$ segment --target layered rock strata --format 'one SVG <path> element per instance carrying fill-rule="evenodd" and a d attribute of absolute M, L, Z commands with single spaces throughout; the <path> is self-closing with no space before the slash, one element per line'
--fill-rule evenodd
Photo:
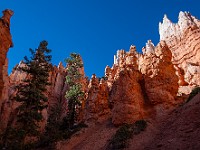
<path fill-rule="evenodd" d="M 176 64 L 177 73 L 180 77 L 179 82 L 180 87 L 178 92 L 186 94 L 190 93 L 191 89 L 196 86 L 200 86 L 200 41 L 200 21 L 189 13 L 190 12 L 180 12 L 179 15 L 178 19 L 178 23 L 173 23 L 168 19 L 166 15 L 164 16 L 163 21 L 162 23 L 159 23 L 159 30 L 160 38 L 161 40 L 165 40 L 168 46 L 172 53 L 172 62 L 175 66 Z"/>

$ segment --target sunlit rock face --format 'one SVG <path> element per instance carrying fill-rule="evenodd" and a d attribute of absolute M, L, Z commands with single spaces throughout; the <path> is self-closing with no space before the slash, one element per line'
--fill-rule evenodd
<path fill-rule="evenodd" d="M 176 96 L 182 94 L 188 94 L 194 86 L 200 85 L 200 67 L 200 47 L 199 32 L 200 21 L 187 12 L 180 12 L 178 23 L 172 23 L 165 14 L 162 23 L 159 24 L 160 41 L 158 45 L 155 47 L 152 41 L 148 40 L 145 46 L 142 50 L 143 54 L 136 53 L 136 47 L 132 45 L 127 53 L 125 50 L 118 50 L 116 55 L 114 55 L 114 63 L 112 67 L 106 66 L 105 71 L 105 75 L 107 86 L 109 90 L 109 104 L 111 108 L 111 114 L 112 122 L 117 125 L 125 122 L 127 123 L 134 122 L 135 120 L 144 118 L 148 116 L 144 107 L 147 101 L 156 112 L 157 114 L 162 108 L 162 110 L 174 107 L 180 102 L 176 100 Z M 90 92 L 88 95 L 94 92 Z M 133 105 L 138 107 L 132 107 Z M 119 117 L 123 115 L 123 118 Z"/>
<path fill-rule="evenodd" d="M 148 117 L 148 115 L 144 106 L 151 105 L 152 109 L 156 110 L 160 108 L 167 109 L 170 107 L 174 107 L 176 103 L 175 99 L 178 92 L 178 76 L 176 75 L 176 71 L 172 62 L 172 54 L 166 43 L 167 42 L 162 41 L 155 47 L 151 40 L 148 40 L 145 47 L 143 49 L 143 54 L 137 53 L 135 47 L 131 45 L 129 52 L 126 52 L 123 50 L 118 51 L 116 56 L 114 58 L 114 64 L 111 68 L 107 66 L 105 70 L 105 75 L 107 78 L 107 84 L 110 90 L 110 94 L 109 101 L 112 107 L 112 120 L 113 124 L 118 125 L 125 123 L 133 123 L 134 121 Z"/>
<path fill-rule="evenodd" d="M 168 40 L 172 37 L 177 37 L 175 38 L 179 39 L 183 36 L 182 35 L 188 27 L 192 26 L 196 26 L 199 27 L 200 23 L 198 19 L 193 16 L 188 12 L 182 12 L 182 10 L 179 14 L 178 19 L 178 23 L 174 23 L 170 20 L 168 19 L 167 15 L 164 15 L 163 22 L 161 23 L 160 21 L 159 26 L 160 40 Z"/>
<path fill-rule="evenodd" d="M 146 55 L 155 54 L 155 47 L 151 40 L 148 40 L 145 47 L 142 48 L 143 55 L 144 54 Z"/>
<path fill-rule="evenodd" d="M 178 23 L 173 23 L 165 16 L 163 19 L 163 23 L 160 23 L 159 26 L 160 39 L 165 40 L 168 46 L 172 53 L 172 63 L 177 66 L 176 67 L 177 73 L 179 76 L 179 83 L 180 87 L 179 89 L 179 93 L 183 93 L 186 94 L 190 93 L 191 89 L 196 86 L 200 86 L 200 72 L 199 74 L 200 66 L 200 21 L 189 13 L 187 12 L 180 12 L 179 15 L 178 19 Z"/>
<path fill-rule="evenodd" d="M 8 98 L 8 88 L 9 82 L 7 70 L 8 68 L 8 64 L 7 53 L 10 47 L 12 47 L 12 39 L 10 31 L 10 19 L 13 14 L 13 11 L 7 9 L 3 11 L 3 15 L 0 19 L 0 112 L 4 111 L 3 106 L 4 105 L 6 105 Z M 1 127 L 1 126 L 5 126 L 3 122 L 1 121 L 3 123 L 0 123 L 0 129 Z M 0 120 L 3 119 L 0 113 Z"/>

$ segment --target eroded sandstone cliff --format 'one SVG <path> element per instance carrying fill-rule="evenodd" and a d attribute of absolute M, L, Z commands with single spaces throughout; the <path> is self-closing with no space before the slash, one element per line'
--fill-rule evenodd
<path fill-rule="evenodd" d="M 200 85 L 200 25 L 200 21 L 186 12 L 180 12 L 179 16 L 179 20 L 177 24 L 172 23 L 165 15 L 163 21 L 159 26 L 160 38 L 161 41 L 155 46 L 149 39 L 142 50 L 142 54 L 138 53 L 135 46 L 131 45 L 130 49 L 127 53 L 125 50 L 118 50 L 116 55 L 114 57 L 114 63 L 112 67 L 106 66 L 105 71 L 105 78 L 100 79 L 93 75 L 89 82 L 85 77 L 81 81 L 83 89 L 86 93 L 84 102 L 83 101 L 79 119 L 87 122 L 88 123 L 95 123 L 103 121 L 106 119 L 111 118 L 114 125 L 119 125 L 125 123 L 134 123 L 136 120 L 159 116 L 171 109 L 181 102 L 177 99 L 177 95 L 188 94 L 194 86 Z M 67 74 L 67 69 L 60 63 L 57 68 L 55 65 L 50 73 L 49 80 L 51 84 L 48 88 L 48 109 L 43 112 L 44 116 L 44 127 L 52 107 L 58 104 L 61 104 L 63 108 L 62 117 L 67 113 L 67 105 L 65 97 L 65 93 L 68 87 L 65 83 L 65 77 Z M 7 126 L 8 122 L 11 122 L 15 109 L 18 104 L 11 99 L 15 94 L 15 86 L 23 80 L 27 76 L 16 69 L 18 66 L 15 67 L 9 78 L 10 83 L 9 84 L 8 93 L 4 92 L 4 95 L 7 100 L 1 108 L 1 117 L 4 121 L 4 128 Z M 7 44 L 7 49 L 12 45 L 10 34 L 3 34 L 2 39 L 3 41 L 10 40 Z M 4 24 L 5 29 L 1 31 L 9 31 L 9 24 Z M 9 11 L 7 11 L 8 14 L 3 18 L 8 18 L 13 14 Z M 82 75 L 85 76 L 84 67 L 80 71 Z M 7 76 L 4 69 L 4 73 L 3 77 L 6 78 Z M 6 81 L 2 77 L 1 81 Z M 19 66 L 24 64 L 20 63 Z M 3 64 L 5 67 L 5 61 Z"/>
<path fill-rule="evenodd" d="M 178 23 L 173 23 L 168 19 L 166 15 L 165 15 L 163 19 L 163 23 L 159 23 L 159 26 L 160 40 L 165 40 L 168 46 L 172 53 L 172 63 L 176 66 L 177 74 L 179 74 L 179 86 L 180 84 L 179 91 L 181 93 L 188 94 L 191 90 L 193 87 L 198 86 L 200 85 L 200 35 L 200 21 L 189 13 L 190 12 L 184 12 L 180 11 L 178 19 Z"/>
<path fill-rule="evenodd" d="M 86 97 L 85 114 L 85 118 L 86 122 L 91 123 L 91 122 L 94 123 L 100 122 L 107 119 L 110 115 L 110 111 L 108 99 L 109 99 L 109 93 L 106 81 L 102 78 L 102 79 L 97 78 L 96 75 L 92 75 L 92 77 L 89 82 L 88 87 L 87 95 Z"/>
<path fill-rule="evenodd" d="M 0 17 L 0 59 L 1 57 L 0 62 L 0 101 L 2 102 L 4 98 L 4 96 L 3 98 L 5 90 L 4 86 L 5 87 L 7 83 L 8 74 L 7 73 L 8 60 L 7 59 L 7 53 L 9 48 L 12 47 L 12 41 L 10 31 L 10 19 L 13 14 L 14 13 L 10 10 L 5 10 L 4 12 L 3 10 L 3 15 L 1 19 Z M 0 105 L 1 107 L 1 102 Z"/>
<path fill-rule="evenodd" d="M 1 19 L 0 17 L 0 117 L 1 119 L 1 115 L 4 108 L 4 104 L 6 103 L 8 96 L 7 98 L 8 92 L 8 86 L 9 82 L 7 70 L 8 68 L 8 64 L 7 53 L 10 47 L 12 47 L 12 40 L 10 32 L 10 19 L 13 14 L 13 11 L 7 9 L 3 11 L 3 15 Z"/>

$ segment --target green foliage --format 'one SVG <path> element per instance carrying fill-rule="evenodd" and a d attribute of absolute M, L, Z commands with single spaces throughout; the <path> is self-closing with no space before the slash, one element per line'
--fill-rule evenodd
<path fill-rule="evenodd" d="M 62 119 L 62 114 L 63 106 L 61 102 L 61 101 L 57 104 L 53 106 L 49 109 L 50 111 L 50 115 L 48 119 L 45 133 L 41 136 L 39 141 L 37 144 L 37 148 L 40 148 L 45 149 L 43 148 L 51 149 L 55 149 L 55 144 L 57 141 L 70 138 L 73 134 L 85 127 L 88 127 L 83 123 L 81 123 L 75 126 L 74 125 L 75 120 L 77 116 L 77 109 L 81 104 L 81 100 L 83 99 L 84 93 L 82 90 L 82 87 L 80 83 L 80 78 L 81 80 L 82 76 L 80 73 L 80 70 L 83 66 L 80 55 L 79 54 L 71 53 L 70 58 L 66 59 L 67 65 L 67 69 L 66 84 L 69 86 L 65 96 L 66 96 L 67 101 L 68 105 L 68 115 L 63 118 Z"/>
<path fill-rule="evenodd" d="M 23 143 L 23 141 L 24 131 L 22 130 L 18 130 L 14 128 L 10 127 L 5 133 L 1 135 L 2 138 L 0 144 L 0 149 L 13 150 L 25 150 L 30 149 L 34 147 L 34 143 L 28 142 L 30 143 Z"/>
<path fill-rule="evenodd" d="M 14 129 L 12 128 L 8 128 L 6 132 L 2 133 L 0 137 L 1 137 L 0 144 L 0 149 L 14 149 L 19 148 L 17 149 L 22 149 L 22 145 L 20 141 L 20 132 L 18 132 Z"/>
<path fill-rule="evenodd" d="M 65 60 L 67 64 L 67 70 L 66 83 L 71 86 L 75 85 L 73 84 L 79 81 L 82 76 L 82 74 L 81 76 L 79 69 L 83 67 L 83 63 L 82 62 L 81 57 L 80 55 L 75 53 L 71 53 L 70 56 L 70 58 L 68 58 Z"/>
<path fill-rule="evenodd" d="M 200 93 L 200 87 L 195 87 L 190 94 L 186 102 L 188 102 L 199 93 Z"/>
<path fill-rule="evenodd" d="M 70 54 L 70 58 L 66 59 L 67 67 L 67 73 L 66 80 L 66 84 L 69 85 L 69 89 L 67 91 L 65 96 L 67 100 L 68 106 L 68 113 L 66 118 L 65 119 L 70 128 L 73 127 L 78 115 L 77 113 L 77 109 L 81 106 L 81 102 L 84 97 L 84 93 L 82 89 L 82 86 L 80 82 L 82 75 L 80 74 L 80 70 L 83 66 L 83 65 L 80 54 L 72 53 Z"/>
<path fill-rule="evenodd" d="M 15 100 L 21 104 L 17 107 L 17 115 L 16 132 L 9 132 L 9 136 L 7 136 L 7 140 L 5 144 L 10 140 L 8 139 L 12 139 L 12 136 L 15 136 L 18 141 L 18 143 L 23 145 L 27 145 L 28 144 L 24 144 L 25 137 L 29 136 L 31 137 L 40 135 L 39 134 L 38 128 L 39 129 L 38 123 L 43 119 L 42 114 L 42 110 L 47 107 L 47 98 L 44 92 L 46 92 L 47 88 L 46 87 L 51 84 L 48 82 L 49 72 L 52 66 L 50 63 L 51 59 L 51 55 L 48 54 L 52 51 L 47 48 L 48 43 L 46 41 L 42 41 L 37 49 L 35 50 L 30 49 L 31 55 L 32 55 L 30 59 L 26 57 L 24 57 L 25 61 L 23 62 L 24 66 L 18 68 L 18 70 L 23 72 L 27 74 L 27 78 L 21 83 L 17 87 L 17 93 L 15 98 L 14 96 L 14 100 Z M 14 142 L 15 144 L 15 140 L 11 140 Z"/>
<path fill-rule="evenodd" d="M 68 139 L 74 134 L 79 131 L 83 128 L 87 128 L 88 126 L 82 122 L 80 123 L 79 124 L 75 126 L 74 125 L 72 129 L 68 129 L 70 128 L 63 130 L 64 131 L 62 135 L 63 137 L 63 139 Z"/>
<path fill-rule="evenodd" d="M 114 150 L 126 148 L 128 143 L 127 140 L 133 137 L 133 135 L 137 135 L 138 134 L 145 129 L 147 125 L 146 121 L 142 120 L 138 120 L 140 121 L 137 121 L 133 124 L 125 124 L 120 127 L 116 132 L 116 133 L 112 138 L 109 143 L 107 147 L 108 150 Z"/>
<path fill-rule="evenodd" d="M 43 135 L 42 134 L 38 143 L 37 142 L 37 147 L 44 148 L 44 147 L 48 147 L 49 149 L 54 147 L 54 143 L 59 140 L 63 139 L 63 130 L 60 130 L 60 127 L 62 123 L 62 117 L 61 119 L 62 109 L 62 105 L 61 103 L 57 103 L 49 108 L 49 116 L 48 118 L 46 127 L 45 132 Z"/>
<path fill-rule="evenodd" d="M 44 134 L 40 137 L 40 139 L 36 145 L 36 148 L 45 149 L 55 149 L 56 142 L 61 140 L 65 140 L 71 138 L 72 135 L 79 131 L 83 128 L 89 127 L 83 123 L 78 124 L 78 125 L 73 127 L 73 130 L 68 128 L 65 127 L 67 126 L 63 126 L 62 122 L 59 121 L 57 125 L 57 122 L 54 122 L 54 126 L 52 121 L 52 124 L 50 124 L 48 122 L 48 128 Z"/>

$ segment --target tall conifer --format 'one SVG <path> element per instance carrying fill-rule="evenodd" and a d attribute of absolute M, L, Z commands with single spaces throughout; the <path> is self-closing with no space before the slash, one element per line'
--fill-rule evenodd
<path fill-rule="evenodd" d="M 69 87 L 68 91 L 66 93 L 66 97 L 68 104 L 68 113 L 67 118 L 69 122 L 69 127 L 72 128 L 76 120 L 78 114 L 77 113 L 77 108 L 81 106 L 81 102 L 84 96 L 84 93 L 82 89 L 82 85 L 81 85 L 80 81 L 82 77 L 81 73 L 80 75 L 80 70 L 83 66 L 83 65 L 80 54 L 72 53 L 70 54 L 70 58 L 66 59 L 67 67 L 67 71 L 66 82 Z"/>
<path fill-rule="evenodd" d="M 47 97 L 45 94 L 46 90 L 47 92 L 47 87 L 50 83 L 48 81 L 49 73 L 51 66 L 52 66 L 50 62 L 51 60 L 51 55 L 48 54 L 52 51 L 51 50 L 47 48 L 48 44 L 47 41 L 43 41 L 39 43 L 39 47 L 35 50 L 30 49 L 31 55 L 30 59 L 29 60 L 26 56 L 24 59 L 24 66 L 19 68 L 19 70 L 27 74 L 27 78 L 18 86 L 17 91 L 18 89 L 17 94 L 15 98 L 16 101 L 20 103 L 19 107 L 16 109 L 18 109 L 17 120 L 17 128 L 21 134 L 21 138 L 22 142 L 26 136 L 38 136 L 39 134 L 39 128 L 38 123 L 42 121 L 43 117 L 42 114 L 42 110 L 46 108 L 47 106 Z"/>

